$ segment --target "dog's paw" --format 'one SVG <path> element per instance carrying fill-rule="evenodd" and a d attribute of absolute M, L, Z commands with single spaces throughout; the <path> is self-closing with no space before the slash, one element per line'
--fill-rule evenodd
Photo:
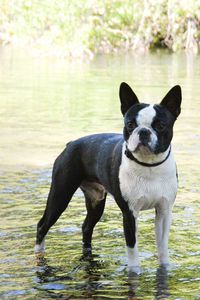
<path fill-rule="evenodd" d="M 128 266 L 128 271 L 129 275 L 133 274 L 140 275 L 141 274 L 141 270 L 140 266 Z"/>
<path fill-rule="evenodd" d="M 35 254 L 42 253 L 46 252 L 45 251 L 45 244 L 43 240 L 40 244 L 36 244 L 34 250 Z"/>

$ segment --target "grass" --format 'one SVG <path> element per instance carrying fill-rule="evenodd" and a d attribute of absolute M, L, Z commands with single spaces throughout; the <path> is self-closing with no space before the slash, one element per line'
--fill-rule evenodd
<path fill-rule="evenodd" d="M 133 50 L 134 51 L 147 51 L 148 49 L 163 48 L 167 48 L 173 51 L 177 51 L 183 49 L 197 53 L 200 45 L 200 1 L 192 0 L 142 0 L 64 0 L 60 1 L 56 0 L 1 0 L 0 5 L 0 44 L 4 45 L 9 44 L 26 42 L 39 48 L 60 49 L 67 55 L 76 56 L 87 54 L 93 56 L 94 54 Z"/>

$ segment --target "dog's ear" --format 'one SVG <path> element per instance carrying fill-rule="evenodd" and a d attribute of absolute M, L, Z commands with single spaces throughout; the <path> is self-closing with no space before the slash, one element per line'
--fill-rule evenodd
<path fill-rule="evenodd" d="M 137 97 L 131 88 L 127 83 L 123 82 L 120 84 L 119 95 L 121 103 L 121 111 L 123 115 L 125 114 L 130 107 L 137 103 L 139 103 L 139 101 Z"/>
<path fill-rule="evenodd" d="M 181 87 L 178 85 L 176 85 L 170 90 L 161 102 L 160 105 L 165 106 L 172 114 L 175 118 L 177 118 L 181 111 L 181 102 L 182 98 Z"/>

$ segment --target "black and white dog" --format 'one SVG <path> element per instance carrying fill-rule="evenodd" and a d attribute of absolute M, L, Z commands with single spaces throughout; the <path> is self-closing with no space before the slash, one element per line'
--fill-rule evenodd
<path fill-rule="evenodd" d="M 107 192 L 112 195 L 122 212 L 124 232 L 128 255 L 128 266 L 130 270 L 136 270 L 139 266 L 139 262 L 137 234 L 137 218 L 140 210 L 155 208 L 155 228 L 159 262 L 162 266 L 169 263 L 168 246 L 168 238 L 171 220 L 171 214 L 177 191 L 177 176 L 176 165 L 171 148 L 171 144 L 174 123 L 180 113 L 181 97 L 181 86 L 175 86 L 169 91 L 160 104 L 154 105 L 139 103 L 137 96 L 126 83 L 121 83 L 120 88 L 121 111 L 124 117 L 124 127 L 123 134 L 106 133 L 87 136 L 68 143 L 65 149 L 57 158 L 54 165 L 51 186 L 45 211 L 38 225 L 35 252 L 44 252 L 44 238 L 51 226 L 55 223 L 66 208 L 76 190 L 80 187 L 85 195 L 87 215 L 82 227 L 83 239 L 83 249 L 91 249 L 91 244 L 93 229 L 103 214 Z"/>

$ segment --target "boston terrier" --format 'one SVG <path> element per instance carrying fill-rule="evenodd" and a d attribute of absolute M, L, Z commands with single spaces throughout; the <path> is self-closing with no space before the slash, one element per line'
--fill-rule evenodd
<path fill-rule="evenodd" d="M 121 111 L 124 117 L 124 125 L 123 134 L 107 133 L 90 135 L 68 143 L 65 149 L 58 157 L 54 163 L 51 186 L 44 214 L 38 224 L 36 241 L 35 252 L 44 252 L 44 238 L 50 228 L 58 219 L 67 207 L 75 191 L 80 187 L 84 194 L 87 212 L 85 220 L 82 226 L 83 242 L 83 250 L 91 250 L 91 242 L 94 227 L 103 214 L 107 193 L 111 194 L 122 212 L 124 233 L 127 247 L 128 259 L 128 269 L 134 271 L 139 269 L 139 262 L 137 228 L 137 219 L 140 211 L 155 208 L 155 230 L 159 263 L 166 266 L 169 262 L 168 245 L 168 239 L 171 220 L 171 214 L 177 191 L 177 173 L 176 164 L 172 153 L 171 144 L 174 123 L 181 112 L 181 88 L 177 85 L 173 87 L 159 104 L 150 104 L 140 103 L 137 97 L 129 85 L 121 82 L 119 93 L 121 104 Z"/>

